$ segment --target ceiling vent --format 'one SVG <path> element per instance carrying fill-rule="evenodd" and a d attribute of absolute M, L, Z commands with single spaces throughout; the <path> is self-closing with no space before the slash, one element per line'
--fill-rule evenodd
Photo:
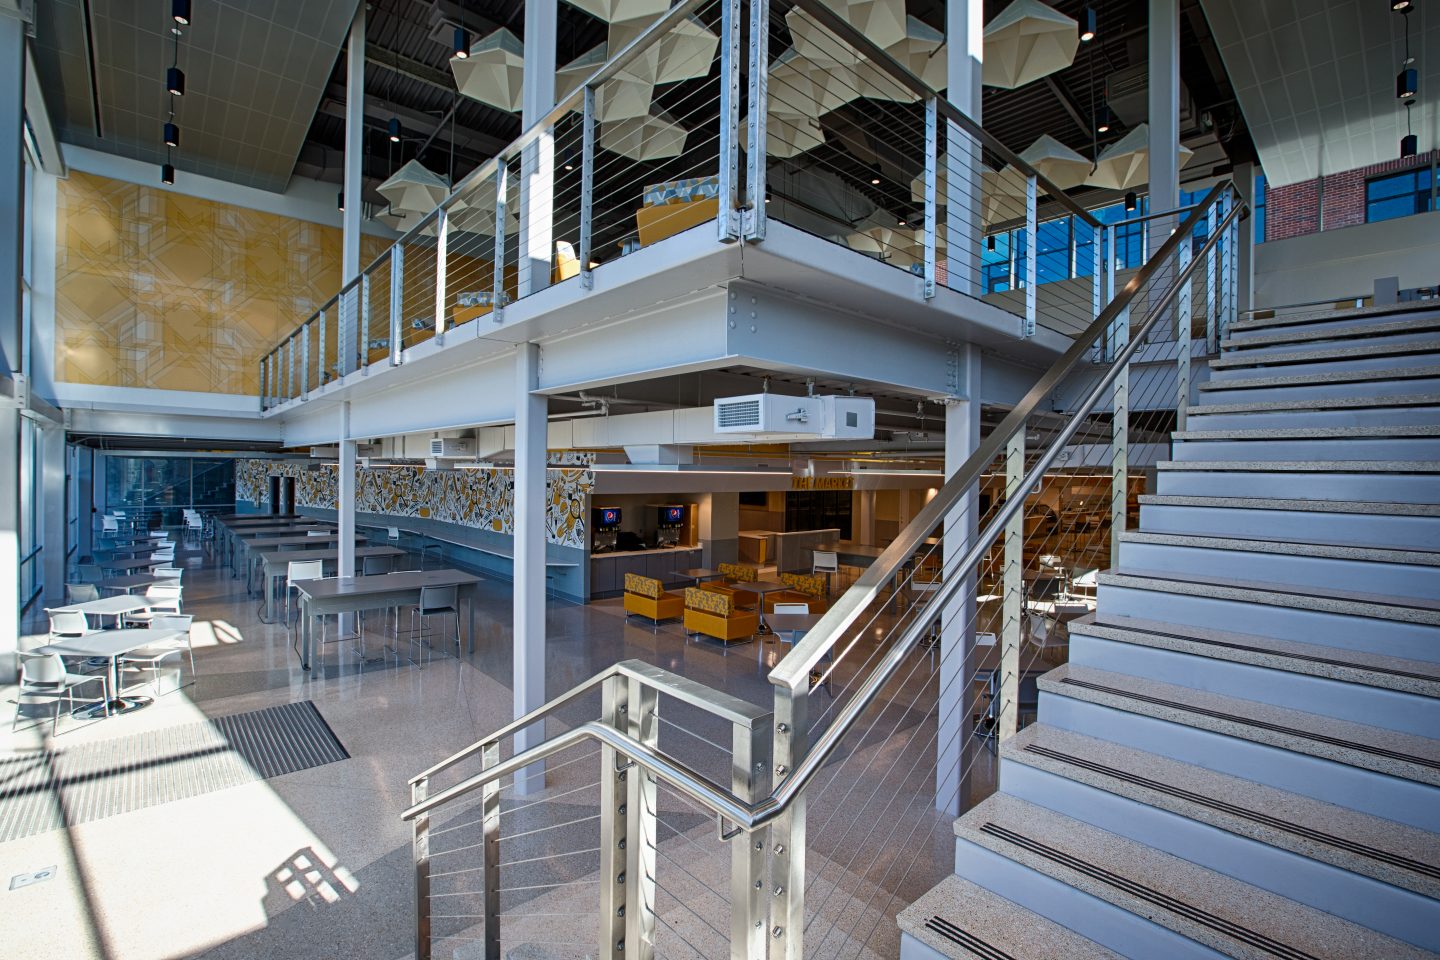
<path fill-rule="evenodd" d="M 1147 65 L 1142 65 L 1113 72 L 1105 78 L 1104 91 L 1105 101 L 1117 118 L 1129 129 L 1147 121 L 1149 111 Z M 1179 128 L 1182 133 L 1199 129 L 1199 124 L 1194 101 L 1182 80 L 1179 90 Z"/>
<path fill-rule="evenodd" d="M 823 396 L 795 397 L 767 393 L 716 400 L 714 406 L 714 431 L 718 434 L 755 436 L 770 439 L 874 439 L 874 401 L 870 398 L 843 396 Z"/>

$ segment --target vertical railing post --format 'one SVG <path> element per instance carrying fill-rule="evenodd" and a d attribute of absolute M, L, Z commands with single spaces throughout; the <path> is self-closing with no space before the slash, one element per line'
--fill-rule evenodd
<path fill-rule="evenodd" d="M 447 274 L 448 270 L 448 218 L 446 208 L 439 207 L 436 214 L 436 234 L 437 240 L 436 253 L 435 302 L 434 310 L 435 340 L 437 345 L 444 345 Z"/>
<path fill-rule="evenodd" d="M 1186 429 L 1190 387 L 1191 368 L 1192 318 L 1192 280 L 1186 280 L 1178 293 L 1176 332 L 1177 348 L 1176 429 L 1182 431 Z M 1192 260 L 1191 244 L 1187 242 L 1181 244 L 1178 250 L 1178 271 L 1183 272 Z"/>
<path fill-rule="evenodd" d="M 1110 568 L 1117 568 L 1119 564 L 1120 536 L 1126 529 L 1128 517 L 1128 422 L 1129 406 L 1128 399 L 1130 370 L 1128 362 L 1114 379 L 1112 399 L 1112 471 L 1110 545 Z M 1116 352 L 1122 350 L 1129 341 L 1129 308 L 1121 311 L 1114 326 Z"/>
<path fill-rule="evenodd" d="M 1219 253 L 1220 241 L 1211 246 L 1206 265 L 1206 353 L 1212 355 L 1218 351 L 1218 331 L 1219 291 L 1222 284 Z M 1215 236 L 1221 222 L 1221 203 L 1217 201 L 1211 208 L 1209 213 L 1208 236 Z"/>
<path fill-rule="evenodd" d="M 269 357 L 268 355 L 260 360 L 258 374 L 258 389 L 260 405 L 260 409 L 262 413 L 268 409 L 268 398 L 267 369 Z"/>
<path fill-rule="evenodd" d="M 318 314 L 317 356 L 317 387 L 323 389 L 327 379 L 326 373 L 327 369 L 326 360 L 326 328 L 327 316 L 326 311 L 322 309 Z M 340 342 L 337 337 L 337 349 Z"/>
<path fill-rule="evenodd" d="M 581 183 L 579 237 L 580 280 L 583 289 L 593 289 L 592 253 L 593 233 L 594 163 L 596 128 L 596 90 L 587 84 L 583 90 Z"/>
<path fill-rule="evenodd" d="M 1226 249 L 1228 262 L 1227 278 L 1228 277 L 1225 321 L 1218 332 L 1221 339 L 1227 336 L 1231 325 L 1238 317 L 1239 264 L 1241 219 L 1237 216 L 1231 222 L 1228 232 Z M 1240 201 L 1236 194 L 1232 193 L 1227 196 L 1232 210 L 1234 204 Z"/>
<path fill-rule="evenodd" d="M 767 932 L 771 960 L 804 960 L 803 934 L 805 914 L 804 893 L 806 878 L 806 796 L 802 790 L 784 814 L 776 818 L 770 829 L 771 908 L 769 928 Z M 775 688 L 773 767 L 773 784 L 780 785 L 803 759 L 809 746 L 808 684 L 794 691 L 780 685 Z"/>
<path fill-rule="evenodd" d="M 483 870 L 485 950 L 484 960 L 501 960 L 500 835 L 500 780 L 488 781 L 482 789 L 481 810 L 483 837 L 482 862 Z M 500 745 L 498 741 L 486 745 L 482 751 L 482 768 L 488 770 L 500 762 Z"/>
<path fill-rule="evenodd" d="M 302 396 L 308 397 L 309 390 L 310 362 L 311 353 L 310 344 L 312 338 L 311 329 L 312 323 L 308 322 L 301 327 L 301 358 L 300 389 Z"/>
<path fill-rule="evenodd" d="M 1036 177 L 1032 174 L 1026 178 L 1026 231 L 1025 290 L 1024 337 L 1031 337 L 1035 335 L 1037 319 L 1037 185 Z"/>
<path fill-rule="evenodd" d="M 362 273 L 359 278 L 358 293 L 358 308 L 359 318 L 357 334 L 357 359 L 362 372 L 368 372 L 370 339 L 370 277 L 368 273 Z"/>
<path fill-rule="evenodd" d="M 1114 296 L 1113 286 L 1107 287 L 1102 261 L 1103 253 L 1102 248 L 1103 228 L 1099 225 L 1092 227 L 1092 261 L 1091 265 L 1092 277 L 1092 320 L 1098 318 L 1108 300 Z"/>
<path fill-rule="evenodd" d="M 739 110 L 740 78 L 740 0 L 722 0 L 721 66 L 720 70 L 718 202 L 717 229 L 718 239 L 723 242 L 732 242 L 740 239 L 738 194 Z"/>
<path fill-rule="evenodd" d="M 748 134 L 746 195 L 747 201 L 743 228 L 745 239 L 752 241 L 763 241 L 766 235 L 767 215 L 765 200 L 767 193 L 767 154 L 769 39 L 769 0 L 750 0 L 750 56 L 748 74 Z"/>
<path fill-rule="evenodd" d="M 731 960 L 755 960 L 766 956 L 766 906 L 765 869 L 769 830 L 763 828 L 748 834 L 742 833 L 731 839 Z M 742 802 L 755 804 L 768 795 L 771 781 L 769 762 L 773 719 L 767 716 L 750 724 L 732 724 L 732 792 Z"/>
<path fill-rule="evenodd" d="M 938 99 L 932 95 L 926 101 L 925 124 L 924 191 L 924 244 L 923 287 L 922 294 L 925 299 L 932 299 L 936 294 L 936 267 L 938 227 L 937 218 L 938 150 Z"/>
<path fill-rule="evenodd" d="M 1024 580 L 1024 526 L 1025 510 L 1023 504 L 1006 523 L 1004 538 L 1002 621 L 997 681 L 990 686 L 997 700 L 991 711 L 995 719 L 994 735 L 997 743 L 1011 736 L 1017 729 L 1016 711 L 1019 685 L 1019 652 L 1025 615 Z M 1007 501 L 1013 497 L 1025 498 L 1028 492 L 1021 487 L 1025 471 L 1025 432 L 1023 428 L 1016 431 L 1007 441 L 1005 494 Z"/>
<path fill-rule="evenodd" d="M 628 777 L 626 796 L 629 841 L 625 853 L 626 895 L 629 906 L 626 912 L 624 957 L 628 960 L 655 960 L 656 910 L 657 781 L 654 775 L 636 764 L 620 775 Z M 658 744 L 659 704 L 658 691 L 638 679 L 630 677 L 627 729 L 632 738 L 652 748 Z"/>
<path fill-rule="evenodd" d="M 391 248 L 390 259 L 391 274 L 390 279 L 389 329 L 390 333 L 390 358 L 392 366 L 399 365 L 403 359 L 403 320 L 404 252 L 402 245 L 397 244 Z"/>
<path fill-rule="evenodd" d="M 627 771 L 619 769 L 621 757 L 612 746 L 601 746 L 600 753 L 600 844 L 598 923 L 598 960 L 626 960 L 625 944 L 627 904 L 626 862 L 629 824 L 626 783 Z M 630 688 L 625 677 L 611 676 L 602 685 L 601 722 L 621 731 L 626 730 Z"/>
<path fill-rule="evenodd" d="M 415 887 L 415 960 L 432 960 L 430 883 L 431 875 L 430 848 L 430 818 L 427 812 L 416 817 L 412 822 L 412 847 Z M 423 778 L 411 785 L 411 805 L 418 804 L 428 799 L 429 785 L 428 778 Z M 487 918 L 486 929 L 491 928 Z"/>
<path fill-rule="evenodd" d="M 495 323 L 503 323 L 504 274 L 506 215 L 506 196 L 508 189 L 508 162 L 502 157 L 497 165 L 496 174 L 495 239 L 494 250 L 492 303 L 491 319 Z"/>
<path fill-rule="evenodd" d="M 1106 259 L 1107 263 L 1106 268 L 1107 286 L 1111 299 L 1115 297 L 1117 263 L 1118 259 L 1117 244 L 1118 231 L 1115 225 L 1111 224 L 1106 227 L 1106 240 L 1107 244 Z M 1113 359 L 1115 348 L 1113 332 L 1114 324 L 1105 333 L 1103 358 L 1106 363 Z"/>
<path fill-rule="evenodd" d="M 295 336 L 293 333 L 287 340 L 286 379 L 286 400 L 292 400 L 295 396 Z"/>

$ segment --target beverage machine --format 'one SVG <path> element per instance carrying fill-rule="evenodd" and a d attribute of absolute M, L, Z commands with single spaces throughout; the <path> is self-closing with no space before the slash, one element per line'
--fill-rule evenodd
<path fill-rule="evenodd" d="M 669 504 L 657 506 L 656 547 L 677 547 L 680 542 L 682 529 L 685 519 L 685 506 Z"/>
<path fill-rule="evenodd" d="M 621 510 L 617 507 L 594 507 L 592 511 L 592 553 L 613 552 L 617 547 L 621 521 Z"/>

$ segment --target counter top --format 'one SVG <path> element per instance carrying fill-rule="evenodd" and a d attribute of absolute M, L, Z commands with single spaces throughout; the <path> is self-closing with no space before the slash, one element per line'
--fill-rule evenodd
<path fill-rule="evenodd" d="M 596 560 L 624 557 L 633 557 L 657 554 L 679 553 L 689 550 L 697 550 L 702 549 L 698 546 L 682 546 L 673 547 L 653 548 L 641 550 L 626 551 L 618 550 L 601 552 L 597 553 L 592 551 L 589 559 Z"/>

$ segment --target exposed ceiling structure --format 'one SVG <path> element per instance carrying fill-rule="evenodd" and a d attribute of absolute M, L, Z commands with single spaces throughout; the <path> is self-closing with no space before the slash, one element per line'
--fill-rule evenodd
<path fill-rule="evenodd" d="M 178 62 L 186 77 L 186 93 L 174 101 L 182 141 L 174 159 L 179 169 L 271 191 L 286 189 L 358 0 L 209 0 L 194 5 L 196 14 L 179 38 Z M 177 60 L 168 3 L 155 0 L 42 0 L 36 3 L 35 45 L 38 67 L 48 106 L 63 141 L 158 165 L 167 157 L 161 134 L 172 100 L 165 90 L 165 69 Z"/>
<path fill-rule="evenodd" d="M 1406 127 L 1405 109 L 1396 97 L 1396 78 L 1404 58 L 1404 17 L 1377 0 L 1328 0 L 1324 3 L 1280 2 L 1257 3 L 1253 0 L 1203 0 L 1203 5 L 1250 129 L 1269 183 L 1278 186 L 1396 159 Z M 1410 114 L 1421 152 L 1436 148 L 1440 119 L 1440 11 L 1434 3 L 1420 2 L 1409 16 L 1410 51 L 1417 59 L 1420 97 Z"/>
<path fill-rule="evenodd" d="M 188 90 L 180 105 L 182 144 L 175 157 L 177 168 L 276 191 L 283 190 L 291 174 L 337 182 L 341 179 L 345 101 L 343 44 L 357 0 L 308 0 L 298 3 L 217 1 L 201 4 L 181 43 Z M 520 134 L 519 116 L 457 95 L 449 63 L 454 26 L 463 24 L 476 40 L 501 26 L 518 35 L 523 31 L 523 0 L 374 0 L 367 4 L 366 131 L 363 162 L 369 199 L 377 200 L 372 188 L 417 155 L 428 168 L 456 181 Z M 159 134 L 168 104 L 161 79 L 173 53 L 165 5 L 134 0 L 44 0 L 38 5 L 37 44 L 43 79 L 63 140 L 159 164 L 165 157 Z M 1144 102 L 1146 0 L 1052 0 L 1059 11 L 1077 17 L 1087 5 L 1096 8 L 1098 39 L 1081 47 L 1072 66 L 1015 90 L 985 88 L 984 125 L 1017 153 L 1046 133 L 1089 157 L 1144 119 L 1132 106 Z M 1248 156 L 1252 148 L 1198 0 L 1182 0 L 1181 73 L 1187 94 L 1181 132 L 1190 146 L 1211 145 L 1198 164 L 1221 167 Z M 873 135 L 874 113 L 859 101 L 826 115 L 822 121 L 832 141 L 798 159 L 866 186 L 874 159 L 854 147 Z M 605 40 L 606 24 L 564 1 L 558 4 L 556 63 L 566 64 Z M 914 171 L 895 169 L 870 199 L 892 211 L 912 204 L 906 186 Z M 943 31 L 945 0 L 908 0 L 908 13 Z M 1118 123 L 1097 135 L 1092 123 L 1110 81 Z M 772 13 L 772 52 L 779 54 L 790 42 L 781 4 Z M 384 127 L 393 116 L 403 121 L 405 139 L 392 144 Z M 689 96 L 685 82 L 660 91 L 656 102 Z M 985 0 L 986 21 L 998 15 L 1008 0 Z M 694 113 L 686 119 L 691 128 L 714 120 Z M 675 160 L 677 170 L 693 166 L 693 156 Z"/>

